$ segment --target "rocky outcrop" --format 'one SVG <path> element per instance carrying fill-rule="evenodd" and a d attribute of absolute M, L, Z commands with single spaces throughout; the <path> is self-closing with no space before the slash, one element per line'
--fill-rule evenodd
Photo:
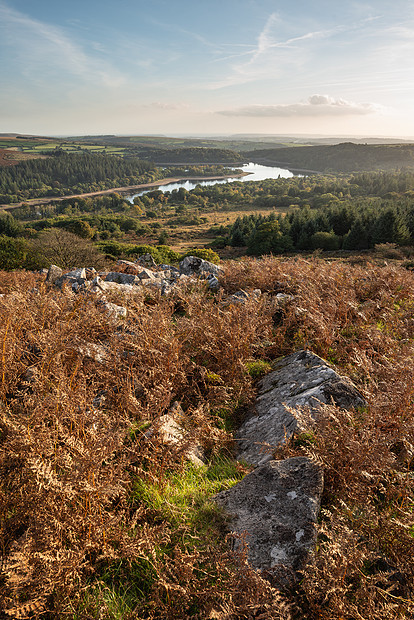
<path fill-rule="evenodd" d="M 316 538 L 316 524 L 323 487 L 323 475 L 322 468 L 305 457 L 296 457 L 280 461 L 271 461 L 257 468 L 231 489 L 222 492 L 215 496 L 215 500 L 229 515 L 229 528 L 235 535 L 234 548 L 239 550 L 245 533 L 249 565 L 262 572 L 280 585 L 288 583 L 296 578 L 297 574 L 303 567 Z"/>
<path fill-rule="evenodd" d="M 117 264 L 121 270 L 97 274 L 95 270 L 81 268 L 65 273 L 58 267 L 53 265 L 48 270 L 46 281 L 55 284 L 57 288 L 70 287 L 74 293 L 89 292 L 97 293 L 100 295 L 106 291 L 112 291 L 124 294 L 137 293 L 147 287 L 160 291 L 162 295 L 168 295 L 176 288 L 195 280 L 201 279 L 206 282 L 208 287 L 212 290 L 217 290 L 220 286 L 217 276 L 220 270 L 216 265 L 202 259 L 190 256 L 185 258 L 180 264 L 180 270 L 170 265 L 156 265 L 151 255 L 144 255 L 135 263 L 120 259 Z"/>
<path fill-rule="evenodd" d="M 238 458 L 257 466 L 271 460 L 276 447 L 289 439 L 298 427 L 298 420 L 294 413 L 295 409 L 304 407 L 308 408 L 312 416 L 316 416 L 321 404 L 332 403 L 342 408 L 359 407 L 366 404 L 362 395 L 348 379 L 339 375 L 323 359 L 309 351 L 301 350 L 280 360 L 275 370 L 267 375 L 259 384 L 259 392 L 254 409 L 240 428 L 236 435 L 238 446 Z"/>
<path fill-rule="evenodd" d="M 320 357 L 308 351 L 301 350 L 280 360 L 274 371 L 268 374 L 259 384 L 259 393 L 253 410 L 236 435 L 238 446 L 238 458 L 256 466 L 256 469 L 231 489 L 218 494 L 214 499 L 229 515 L 229 529 L 235 536 L 235 547 L 239 549 L 244 536 L 250 565 L 259 570 L 279 587 L 293 583 L 306 563 L 316 538 L 316 524 L 323 488 L 323 467 L 305 457 L 297 457 L 278 461 L 271 459 L 276 447 L 290 438 L 299 425 L 297 408 L 306 408 L 311 416 L 316 419 L 322 404 L 332 403 L 343 408 L 365 406 L 363 396 L 348 379 L 339 375 Z M 238 295 L 241 300 L 246 298 L 242 295 Z"/>

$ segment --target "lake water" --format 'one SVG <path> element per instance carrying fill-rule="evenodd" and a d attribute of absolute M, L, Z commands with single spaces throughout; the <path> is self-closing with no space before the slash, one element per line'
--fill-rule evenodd
<path fill-rule="evenodd" d="M 189 191 L 193 189 L 198 185 L 205 186 L 209 186 L 219 184 L 223 184 L 235 181 L 239 181 L 243 182 L 250 181 L 261 181 L 266 179 L 289 178 L 295 176 L 292 172 L 286 169 L 250 163 L 240 166 L 243 171 L 250 174 L 242 177 L 227 177 L 226 179 L 193 181 L 187 180 L 153 187 L 125 197 L 131 203 L 136 196 L 141 196 L 156 189 L 163 191 L 171 191 L 182 187 Z"/>

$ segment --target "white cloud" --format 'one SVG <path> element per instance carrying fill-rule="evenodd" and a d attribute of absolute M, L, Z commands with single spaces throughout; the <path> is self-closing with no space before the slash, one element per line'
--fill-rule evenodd
<path fill-rule="evenodd" d="M 311 96 L 304 102 L 288 104 L 264 105 L 257 104 L 219 111 L 216 113 L 221 115 L 230 116 L 263 117 L 301 117 L 362 115 L 371 114 L 379 111 L 381 107 L 371 103 L 358 103 L 347 101 L 343 99 L 335 99 L 326 95 L 315 94 Z"/>

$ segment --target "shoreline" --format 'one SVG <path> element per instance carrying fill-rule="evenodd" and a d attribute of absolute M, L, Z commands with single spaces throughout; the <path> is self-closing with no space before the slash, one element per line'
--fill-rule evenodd
<path fill-rule="evenodd" d="M 76 198 L 82 198 L 102 195 L 116 193 L 123 195 L 128 194 L 137 190 L 143 190 L 153 188 L 155 189 L 160 186 L 183 181 L 196 181 L 219 180 L 230 178 L 240 178 L 246 176 L 251 173 L 244 172 L 230 175 L 220 175 L 205 177 L 170 177 L 147 183 L 129 186 L 119 187 L 79 194 L 74 194 L 62 196 L 54 196 L 29 199 L 16 203 L 0 205 L 0 211 L 17 208 L 23 206 L 35 206 L 47 203 L 51 203 Z"/>

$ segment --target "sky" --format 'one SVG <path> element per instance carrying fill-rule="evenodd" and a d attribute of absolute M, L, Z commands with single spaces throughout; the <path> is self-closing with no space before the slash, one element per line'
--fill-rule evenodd
<path fill-rule="evenodd" d="M 311 0 L 85 0 L 0 0 L 0 131 L 45 135 L 83 135 L 87 134 L 164 135 L 296 134 L 414 138 L 414 3 L 410 0 Z"/>

